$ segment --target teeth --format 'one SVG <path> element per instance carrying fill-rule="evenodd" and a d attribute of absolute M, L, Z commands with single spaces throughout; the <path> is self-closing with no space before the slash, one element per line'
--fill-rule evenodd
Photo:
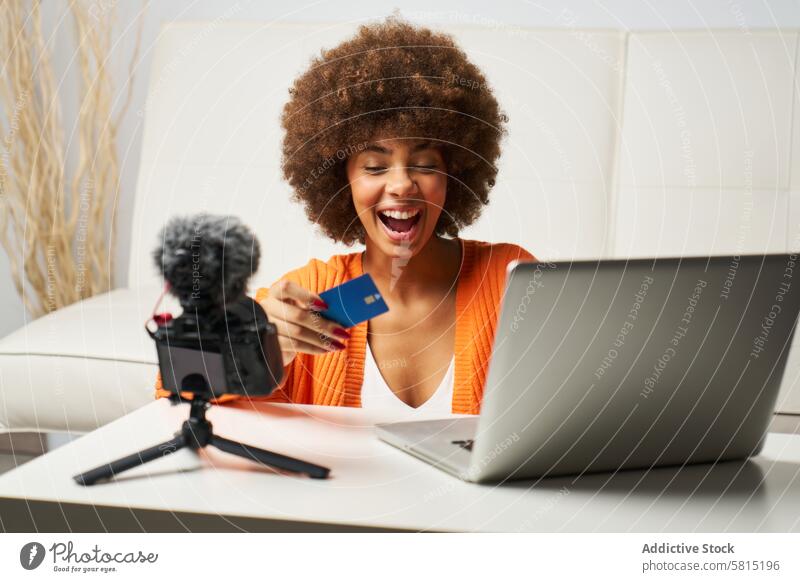
<path fill-rule="evenodd" d="M 421 211 L 418 209 L 413 209 L 408 211 L 390 210 L 381 211 L 380 213 L 386 216 L 397 219 L 405 219 L 413 217 L 417 215 Z"/>

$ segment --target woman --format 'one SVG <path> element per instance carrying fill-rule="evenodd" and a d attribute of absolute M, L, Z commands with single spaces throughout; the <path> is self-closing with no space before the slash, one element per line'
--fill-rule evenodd
<path fill-rule="evenodd" d="M 477 220 L 493 185 L 505 119 L 483 75 L 449 37 L 390 17 L 384 22 L 360 27 L 355 37 L 316 57 L 307 71 L 295 80 L 282 116 L 284 174 L 309 217 L 327 236 L 351 246 L 356 241 L 366 246 L 366 251 L 333 256 L 326 263 L 316 259 L 287 274 L 269 288 L 258 289 L 256 297 L 277 329 L 286 373 L 282 386 L 264 400 L 344 406 L 426 410 L 437 413 L 478 414 L 496 326 L 507 264 L 513 260 L 536 260 L 528 251 L 511 244 L 493 244 L 457 238 L 458 231 Z M 390 309 L 387 313 L 345 331 L 316 312 L 326 308 L 318 293 L 369 272 Z"/>

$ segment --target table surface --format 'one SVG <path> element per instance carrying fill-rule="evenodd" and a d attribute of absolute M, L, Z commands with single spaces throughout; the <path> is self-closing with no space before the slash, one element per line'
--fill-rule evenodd
<path fill-rule="evenodd" d="M 122 474 L 114 481 L 83 488 L 72 481 L 73 475 L 171 438 L 188 414 L 188 404 L 173 405 L 162 398 L 0 477 L 0 498 L 6 503 L 54 502 L 96 508 L 123 508 L 267 520 L 271 523 L 306 523 L 310 529 L 337 526 L 426 531 L 663 532 L 696 532 L 800 531 L 800 436 L 769 433 L 762 454 L 749 461 L 543 479 L 484 485 L 465 483 L 377 439 L 373 424 L 397 419 L 383 413 L 356 408 L 246 402 L 214 407 L 207 413 L 218 435 L 330 467 L 331 476 L 323 481 L 276 471 L 209 447 L 198 453 L 185 449 Z"/>

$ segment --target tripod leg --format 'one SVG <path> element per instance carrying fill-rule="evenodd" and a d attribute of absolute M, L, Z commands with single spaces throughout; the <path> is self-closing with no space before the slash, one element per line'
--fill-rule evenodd
<path fill-rule="evenodd" d="M 225 452 L 249 459 L 270 466 L 294 472 L 305 473 L 314 478 L 327 478 L 330 470 L 324 467 L 262 449 L 254 447 L 213 435 L 209 443 Z"/>
<path fill-rule="evenodd" d="M 114 461 L 73 477 L 78 484 L 85 485 L 92 485 L 100 480 L 109 479 L 118 474 L 135 467 L 176 451 L 187 446 L 186 442 L 183 436 L 180 434 L 173 439 L 152 447 Z"/>

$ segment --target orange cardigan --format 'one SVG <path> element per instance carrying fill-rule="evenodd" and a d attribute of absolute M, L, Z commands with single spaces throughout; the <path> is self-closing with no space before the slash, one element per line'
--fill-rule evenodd
<path fill-rule="evenodd" d="M 462 243 L 462 262 L 456 289 L 455 373 L 452 413 L 479 414 L 505 281 L 506 266 L 513 260 L 537 261 L 535 257 L 521 247 L 507 243 L 493 244 L 479 241 L 459 239 Z M 359 407 L 367 341 L 368 321 L 349 329 L 351 336 L 344 350 L 318 355 L 300 353 L 284 370 L 285 376 L 282 386 L 266 397 L 252 397 L 251 400 Z M 332 256 L 326 263 L 313 258 L 305 266 L 289 272 L 284 277 L 316 293 L 326 290 L 363 274 L 361 252 Z M 166 397 L 170 393 L 162 388 L 159 374 L 156 387 L 156 397 Z M 259 288 L 255 297 L 258 302 L 267 296 L 268 288 Z M 214 402 L 221 403 L 245 397 L 224 395 Z"/>

